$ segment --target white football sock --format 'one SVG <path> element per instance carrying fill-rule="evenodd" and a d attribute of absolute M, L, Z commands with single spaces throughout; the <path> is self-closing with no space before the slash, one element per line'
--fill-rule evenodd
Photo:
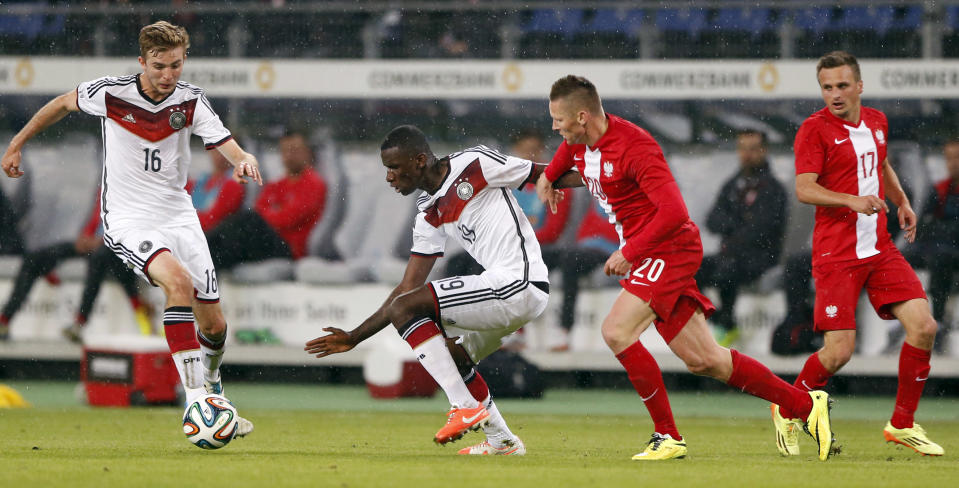
<path fill-rule="evenodd" d="M 202 354 L 199 349 L 194 349 L 176 352 L 171 354 L 181 379 L 184 389 L 188 391 L 190 390 L 203 389 L 203 373 Z"/>
<path fill-rule="evenodd" d="M 210 383 L 215 383 L 220 381 L 220 374 L 219 369 L 223 356 L 225 348 L 225 333 L 223 338 L 219 343 L 215 343 L 204 334 L 198 331 L 197 335 L 202 355 L 204 371 L 204 380 Z"/>
<path fill-rule="evenodd" d="M 451 405 L 467 408 L 476 408 L 479 404 L 473 397 L 466 386 L 447 348 L 445 338 L 441 335 L 437 335 L 419 344 L 413 351 L 419 361 L 444 391 Z"/>
<path fill-rule="evenodd" d="M 487 440 L 493 447 L 503 447 L 506 441 L 514 439 L 515 435 L 510 430 L 507 425 L 505 420 L 490 396 L 483 403 L 490 414 L 488 425 L 484 428 L 484 432 L 487 436 Z"/>

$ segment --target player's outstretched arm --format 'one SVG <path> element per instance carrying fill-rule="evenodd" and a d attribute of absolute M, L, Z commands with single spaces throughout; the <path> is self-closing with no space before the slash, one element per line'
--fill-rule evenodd
<path fill-rule="evenodd" d="M 847 207 L 856 212 L 868 215 L 872 215 L 881 211 L 888 212 L 889 208 L 885 201 L 874 195 L 859 196 L 831 191 L 820 185 L 817 181 L 819 175 L 815 173 L 803 173 L 796 176 L 796 195 L 800 202 L 818 206 L 833 207 Z"/>
<path fill-rule="evenodd" d="M 883 162 L 884 168 L 883 175 L 886 194 L 892 202 L 896 204 L 898 208 L 897 215 L 900 227 L 905 233 L 905 239 L 910 243 L 914 242 L 916 237 L 918 219 L 909 201 L 908 197 L 903 189 L 896 173 L 890 164 L 888 158 Z"/>
<path fill-rule="evenodd" d="M 2 158 L 2 168 L 7 177 L 18 178 L 24 174 L 20 167 L 22 146 L 37 134 L 60 120 L 70 113 L 79 110 L 76 91 L 72 90 L 55 98 L 43 106 L 11 140 Z"/>
<path fill-rule="evenodd" d="M 395 298 L 423 286 L 437 258 L 436 256 L 422 256 L 412 255 L 409 261 L 402 281 L 390 294 L 380 307 L 358 327 L 348 332 L 332 327 L 321 329 L 329 334 L 314 339 L 306 343 L 304 350 L 309 354 L 321 358 L 334 354 L 348 351 L 386 327 L 391 323 L 388 314 L 389 308 Z"/>
<path fill-rule="evenodd" d="M 540 174 L 540 175 L 536 183 L 536 190 L 538 197 L 543 203 L 547 204 L 553 214 L 557 214 L 557 204 L 566 196 L 559 190 L 553 187 L 553 183 L 549 181 L 545 174 Z"/>
<path fill-rule="evenodd" d="M 258 166 L 258 162 L 254 156 L 244 151 L 234 139 L 232 139 L 216 148 L 234 166 L 233 177 L 235 181 L 242 184 L 246 184 L 248 178 L 260 185 L 263 185 L 261 174 Z"/>

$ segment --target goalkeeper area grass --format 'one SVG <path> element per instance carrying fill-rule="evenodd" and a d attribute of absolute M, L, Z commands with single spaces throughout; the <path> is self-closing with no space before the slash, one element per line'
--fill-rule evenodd
<path fill-rule="evenodd" d="M 779 457 L 767 403 L 740 393 L 678 393 L 670 395 L 677 423 L 690 448 L 687 459 L 653 462 L 631 462 L 630 457 L 644 448 L 653 426 L 641 402 L 634 392 L 622 390 L 548 390 L 543 400 L 496 400 L 513 431 L 523 439 L 529 452 L 525 457 L 458 456 L 456 450 L 483 440 L 482 433 L 473 433 L 446 447 L 433 444 L 432 436 L 443 424 L 448 406 L 442 392 L 429 399 L 373 400 L 361 386 L 340 386 L 225 383 L 226 393 L 243 415 L 255 422 L 256 432 L 217 451 L 205 451 L 191 445 L 181 432 L 181 408 L 93 408 L 81 405 L 74 394 L 75 382 L 7 382 L 34 406 L 24 409 L 0 409 L 0 487 L 222 486 L 227 487 L 466 487 L 535 488 L 643 486 L 709 487 L 778 486 L 864 487 L 887 486 L 952 486 L 959 474 L 959 398 L 923 398 L 916 418 L 947 454 L 941 458 L 922 457 L 911 450 L 885 443 L 881 432 L 893 408 L 893 397 L 837 397 L 831 420 L 843 451 L 824 463 L 817 460 L 814 441 L 803 433 L 800 457 Z"/>

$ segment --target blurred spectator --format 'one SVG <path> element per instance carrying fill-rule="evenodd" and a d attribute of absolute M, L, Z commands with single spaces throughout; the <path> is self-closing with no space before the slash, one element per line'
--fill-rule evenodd
<path fill-rule="evenodd" d="M 237 182 L 232 178 L 233 166 L 219 151 L 210 150 L 209 153 L 212 171 L 201 176 L 195 181 L 190 181 L 187 186 L 187 190 L 190 194 L 202 228 L 204 232 L 208 232 L 217 226 L 222 220 L 238 211 L 242 205 L 245 197 L 245 186 Z"/>
<path fill-rule="evenodd" d="M 931 299 L 933 316 L 940 325 L 936 346 L 937 350 L 941 350 L 945 336 L 952 325 L 946 318 L 946 305 L 954 287 L 954 277 L 959 268 L 959 138 L 947 142 L 943 149 L 945 163 L 948 176 L 937 183 L 926 193 L 927 197 L 919 218 L 919 226 L 916 243 L 905 251 L 906 256 L 914 266 L 928 269 L 930 277 L 927 289 Z"/>
<path fill-rule="evenodd" d="M 98 269 L 112 269 L 126 292 L 142 329 L 142 320 L 146 320 L 146 333 L 150 332 L 149 311 L 144 302 L 140 299 L 134 276 L 111 251 L 103 245 L 98 190 L 96 199 L 87 222 L 74 242 L 59 242 L 24 255 L 10 294 L 0 314 L 0 340 L 6 340 L 10 323 L 25 301 L 33 285 L 38 278 L 45 275 L 51 284 L 59 284 L 59 279 L 52 271 L 62 260 L 83 255 L 87 255 L 91 261 L 96 261 Z M 88 308 L 81 307 L 81 314 L 76 323 L 64 329 L 63 334 L 72 341 L 79 342 L 79 331 L 91 309 L 94 299 L 90 299 Z M 85 290 L 84 301 L 87 299 Z"/>
<path fill-rule="evenodd" d="M 15 206 L 5 195 L 2 188 L 0 188 L 0 255 L 6 255 L 21 254 L 23 251 L 23 241 L 18 229 L 18 222 L 23 214 L 15 208 Z"/>
<path fill-rule="evenodd" d="M 242 262 L 257 261 L 270 258 L 288 258 L 297 259 L 305 255 L 308 235 L 322 216 L 326 194 L 326 183 L 314 169 L 315 156 L 304 135 L 297 132 L 289 132 L 280 139 L 279 147 L 286 174 L 283 178 L 266 184 L 255 202 L 254 209 L 241 211 L 225 219 L 207 234 L 214 264 L 219 269 L 229 269 Z"/>
<path fill-rule="evenodd" d="M 592 203 L 580 222 L 573 246 L 554 245 L 543 248 L 543 258 L 550 269 L 559 268 L 562 278 L 562 301 L 560 309 L 560 323 L 563 333 L 549 350 L 556 352 L 569 351 L 569 333 L 575 321 L 575 312 L 577 299 L 580 288 L 580 279 L 590 274 L 596 269 L 604 264 L 612 253 L 619 249 L 620 237 L 613 225 L 609 223 L 609 218 L 597 201 Z"/>
<path fill-rule="evenodd" d="M 100 217 L 100 199 L 98 195 L 88 221 L 74 245 L 77 254 L 87 254 L 87 269 L 79 306 L 74 323 L 68 326 L 62 333 L 72 342 L 81 343 L 81 330 L 86 324 L 91 313 L 103 282 L 109 274 L 115 277 L 127 295 L 134 313 L 135 319 L 142 335 L 151 335 L 157 332 L 152 321 L 153 310 L 148 301 L 144 300 L 140 297 L 135 274 L 114 252 L 103 243 L 103 229 Z"/>
<path fill-rule="evenodd" d="M 720 299 L 716 313 L 710 318 L 717 327 L 719 345 L 729 346 L 739 335 L 732 315 L 739 288 L 752 282 L 777 263 L 781 253 L 787 214 L 787 194 L 781 183 L 773 176 L 767 157 L 767 141 L 765 133 L 755 130 L 743 130 L 737 136 L 737 152 L 741 170 L 724 184 L 707 218 L 706 226 L 708 230 L 721 236 L 721 247 L 718 254 L 705 256 L 695 280 L 703 287 L 709 286 L 717 288 Z"/>

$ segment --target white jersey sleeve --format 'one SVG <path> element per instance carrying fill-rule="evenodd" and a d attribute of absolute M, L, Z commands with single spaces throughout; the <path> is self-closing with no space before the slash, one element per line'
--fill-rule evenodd
<path fill-rule="evenodd" d="M 107 116 L 107 109 L 105 99 L 106 87 L 120 85 L 129 77 L 116 77 L 108 76 L 81 83 L 77 88 L 78 106 L 83 112 L 92 115 L 102 117 Z"/>
<path fill-rule="evenodd" d="M 231 138 L 231 133 L 223 124 L 219 117 L 212 108 L 205 95 L 201 92 L 199 98 L 194 114 L 193 124 L 193 133 L 202 139 L 206 148 L 211 149 L 225 142 Z"/>
<path fill-rule="evenodd" d="M 519 189 L 531 176 L 534 162 L 503 154 L 486 146 L 480 145 L 450 156 L 451 158 L 466 154 L 477 154 L 481 163 L 483 175 L 489 186 L 494 187 L 505 187 L 513 189 Z"/>
<path fill-rule="evenodd" d="M 426 212 L 420 211 L 414 219 L 413 234 L 413 245 L 411 250 L 411 254 L 427 256 L 438 256 L 444 254 L 447 237 L 442 226 L 435 227 L 425 220 Z"/>

